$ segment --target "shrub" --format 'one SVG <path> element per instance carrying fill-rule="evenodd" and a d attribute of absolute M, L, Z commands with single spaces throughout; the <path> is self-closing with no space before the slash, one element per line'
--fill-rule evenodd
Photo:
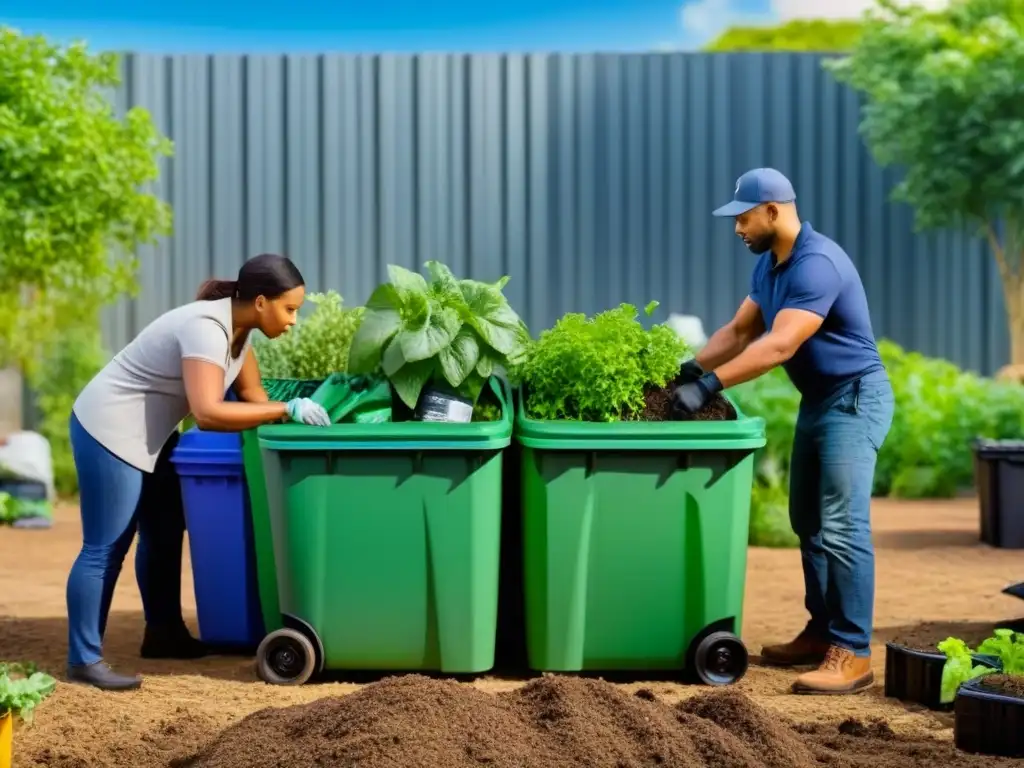
<path fill-rule="evenodd" d="M 349 308 L 344 306 L 342 297 L 334 290 L 323 293 L 311 293 L 306 296 L 313 310 L 300 319 L 296 325 L 281 337 L 271 340 L 261 335 L 253 342 L 262 377 L 267 378 L 298 379 L 324 379 L 333 373 L 346 372 L 351 345 L 365 310 L 361 307 Z"/>
<path fill-rule="evenodd" d="M 667 326 L 658 324 L 648 330 L 639 321 L 636 306 L 622 304 L 590 318 L 578 313 L 567 314 L 529 346 L 525 363 L 515 371 L 526 388 L 526 411 L 533 418 L 547 420 L 565 419 L 589 421 L 613 421 L 638 418 L 645 408 L 644 390 L 649 387 L 663 387 L 678 374 L 680 364 L 689 351 L 687 345 Z M 658 304 L 652 302 L 646 309 L 648 316 Z"/>

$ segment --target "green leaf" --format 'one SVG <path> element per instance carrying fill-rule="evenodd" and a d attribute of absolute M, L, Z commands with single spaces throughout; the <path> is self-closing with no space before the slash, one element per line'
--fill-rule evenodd
<path fill-rule="evenodd" d="M 945 654 L 947 658 L 943 668 L 940 690 L 940 702 L 947 703 L 954 701 L 957 692 L 962 684 L 970 680 L 996 671 L 982 665 L 975 666 L 970 648 L 962 640 L 951 637 L 937 644 L 938 650 Z"/>
<path fill-rule="evenodd" d="M 522 321 L 510 306 L 502 293 L 495 286 L 471 280 L 461 280 L 460 287 L 470 313 L 466 319 L 488 345 L 501 354 L 508 355 L 516 353 L 522 347 Z"/>
<path fill-rule="evenodd" d="M 446 380 L 454 387 L 459 387 L 474 369 L 481 357 L 481 349 L 475 333 L 468 326 L 463 326 L 451 344 L 442 350 L 439 357 L 442 372 Z"/>
<path fill-rule="evenodd" d="M 485 379 L 495 374 L 495 357 L 485 349 L 481 351 L 476 367 L 476 373 Z"/>
<path fill-rule="evenodd" d="M 401 346 L 402 354 L 407 362 L 415 362 L 433 357 L 451 344 L 460 330 L 462 322 L 458 312 L 451 308 L 435 309 L 429 315 L 426 323 L 420 328 L 400 332 L 396 340 Z"/>
<path fill-rule="evenodd" d="M 400 399 L 410 408 L 414 409 L 418 402 L 423 388 L 435 371 L 436 363 L 434 359 L 419 361 L 402 366 L 394 375 L 389 378 Z"/>
<path fill-rule="evenodd" d="M 479 397 L 486 382 L 486 378 L 481 376 L 475 371 L 470 373 L 458 388 L 457 392 L 461 396 L 475 403 Z"/>
<path fill-rule="evenodd" d="M 390 281 L 399 292 L 407 292 L 417 294 L 426 294 L 428 290 L 428 285 L 425 278 L 421 275 L 398 265 L 388 265 L 388 272 Z"/>
<path fill-rule="evenodd" d="M 656 309 L 659 305 L 659 302 L 655 300 L 651 300 L 646 306 L 644 311 L 647 316 L 651 316 Z"/>
<path fill-rule="evenodd" d="M 390 284 L 382 284 L 376 288 L 366 305 L 365 312 L 352 340 L 348 363 L 349 372 L 360 374 L 368 374 L 374 372 L 380 364 L 384 348 L 399 331 L 402 324 L 402 301 L 395 288 Z"/>

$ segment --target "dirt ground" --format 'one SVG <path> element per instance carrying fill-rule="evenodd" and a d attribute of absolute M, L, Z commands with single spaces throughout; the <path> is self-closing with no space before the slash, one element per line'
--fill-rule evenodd
<path fill-rule="evenodd" d="M 872 690 L 854 697 L 799 697 L 787 693 L 794 673 L 754 665 L 736 688 L 762 706 L 802 723 L 837 723 L 852 717 L 864 722 L 883 717 L 897 734 L 927 734 L 949 741 L 953 716 L 909 706 L 882 697 L 885 640 L 923 633 L 943 637 L 948 634 L 974 639 L 988 634 L 994 622 L 1024 616 L 1024 603 L 999 592 L 1007 584 L 1024 579 L 1024 554 L 979 544 L 977 500 L 961 499 L 951 501 L 905 502 L 876 501 L 873 512 L 877 550 L 877 586 L 874 661 L 877 683 Z M 14 768 L 49 765 L 85 768 L 166 766 L 172 754 L 201 746 L 221 730 L 260 708 L 309 702 L 325 696 L 349 694 L 361 688 L 357 683 L 324 683 L 295 688 L 269 687 L 256 679 L 251 658 L 215 657 L 197 662 L 148 662 L 137 657 L 142 625 L 138 593 L 130 558 L 116 592 L 105 647 L 108 660 L 122 671 L 138 671 L 147 676 L 142 691 L 116 695 L 65 684 L 39 709 L 34 726 L 17 730 Z M 59 508 L 55 527 L 47 532 L 0 529 L 0 658 L 31 661 L 62 678 L 66 645 L 64 582 L 81 540 L 75 508 Z M 788 638 L 803 625 L 802 582 L 797 551 L 751 549 L 749 557 L 743 638 L 754 655 L 763 644 Z M 620 684 L 627 693 L 645 689 L 670 704 L 707 689 L 661 681 L 639 680 Z M 472 685 L 488 692 L 511 691 L 525 681 L 482 677 Z M 190 570 L 186 561 L 183 588 L 190 622 L 195 626 Z"/>

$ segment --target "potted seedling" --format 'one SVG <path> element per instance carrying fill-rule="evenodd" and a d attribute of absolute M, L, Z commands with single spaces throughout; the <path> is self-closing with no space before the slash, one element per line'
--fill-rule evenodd
<path fill-rule="evenodd" d="M 962 683 L 974 676 L 996 670 L 999 665 L 996 658 L 973 651 L 962 641 L 954 637 L 936 644 L 892 641 L 886 643 L 885 671 L 885 696 L 907 702 L 919 704 L 936 711 L 947 711 L 952 709 L 957 690 Z"/>
<path fill-rule="evenodd" d="M 32 721 L 35 708 L 52 693 L 56 685 L 54 678 L 37 670 L 33 664 L 0 663 L 0 768 L 9 768 L 12 762 L 13 725 L 16 717 L 29 725 Z"/>
<path fill-rule="evenodd" d="M 974 753 L 1019 758 L 1024 757 L 1024 634 L 1007 629 L 996 629 L 994 635 L 978 646 L 977 653 L 998 659 L 998 670 L 974 664 L 966 644 L 951 637 L 942 644 L 948 657 L 944 677 L 944 694 L 955 689 L 954 722 L 954 740 L 958 749 Z"/>

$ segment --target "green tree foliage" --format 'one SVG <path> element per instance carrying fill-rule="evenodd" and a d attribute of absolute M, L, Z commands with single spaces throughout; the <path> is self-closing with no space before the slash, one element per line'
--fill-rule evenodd
<path fill-rule="evenodd" d="M 113 54 L 90 54 L 82 43 L 61 48 L 40 36 L 27 36 L 7 27 L 0 27 L 0 286 L 0 365 L 19 367 L 47 404 L 68 403 L 87 377 L 82 365 L 96 366 L 100 308 L 136 288 L 135 246 L 170 231 L 171 209 L 146 188 L 159 174 L 159 158 L 171 154 L 172 144 L 156 130 L 147 111 L 137 107 L 118 117 L 109 96 L 119 84 L 119 61 Z M 62 393 L 52 378 L 54 370 L 75 370 Z M 67 423 L 66 404 L 54 415 L 45 407 L 43 417 Z M 79 340 L 74 345 L 61 342 L 72 330 Z M 81 362 L 68 362 L 68 354 L 82 356 Z M 43 431 L 58 432 L 57 426 L 43 424 Z"/>
<path fill-rule="evenodd" d="M 741 26 L 729 28 L 707 46 L 705 50 L 715 52 L 738 52 L 790 51 L 811 52 L 847 52 L 853 50 L 860 38 L 863 26 L 860 20 L 849 20 L 797 19 L 778 26 Z"/>
<path fill-rule="evenodd" d="M 849 56 L 824 63 L 828 71 L 866 96 L 860 128 L 877 161 L 884 166 L 894 165 L 906 171 L 893 196 L 913 206 L 919 230 L 969 226 L 986 236 L 1001 274 L 1010 330 L 1012 363 L 1024 363 L 1024 110 L 1019 76 L 1024 70 L 1024 0 L 954 0 L 942 12 L 928 12 L 916 6 L 898 7 L 885 0 L 867 17 L 863 37 Z"/>

